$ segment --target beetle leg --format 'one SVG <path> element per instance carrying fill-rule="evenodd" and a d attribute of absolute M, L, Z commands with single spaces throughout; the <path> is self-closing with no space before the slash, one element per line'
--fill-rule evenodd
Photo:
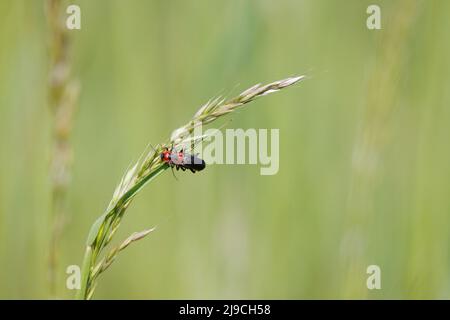
<path fill-rule="evenodd" d="M 177 178 L 173 169 L 173 166 L 171 166 L 171 170 L 173 175 L 176 180 L 178 180 L 178 178 Z"/>

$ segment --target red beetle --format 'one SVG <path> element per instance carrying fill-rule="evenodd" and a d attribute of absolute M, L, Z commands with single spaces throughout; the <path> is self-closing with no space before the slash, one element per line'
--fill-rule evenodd
<path fill-rule="evenodd" d="M 178 170 L 180 169 L 184 171 L 187 169 L 194 173 L 202 170 L 206 167 L 204 160 L 201 159 L 194 155 L 184 153 L 183 150 L 177 152 L 176 150 L 170 149 L 166 147 L 160 155 L 161 160 L 173 168 L 174 166 Z"/>

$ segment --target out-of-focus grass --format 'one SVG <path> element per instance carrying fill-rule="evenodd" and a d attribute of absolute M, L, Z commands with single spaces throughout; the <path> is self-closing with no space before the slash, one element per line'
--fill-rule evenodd
<path fill-rule="evenodd" d="M 80 264 L 88 228 L 105 207 L 124 169 L 138 156 L 149 141 L 160 141 L 210 97 L 236 86 L 243 89 L 257 81 L 268 81 L 307 71 L 312 78 L 299 87 L 261 101 L 234 118 L 229 127 L 280 128 L 280 172 L 274 176 L 260 176 L 258 167 L 214 165 L 198 175 L 183 174 L 176 182 L 168 172 L 134 202 L 117 238 L 158 223 L 158 231 L 125 252 L 103 279 L 96 296 L 106 298 L 448 298 L 450 293 L 449 265 L 450 157 L 447 140 L 450 135 L 449 24 L 446 14 L 450 8 L 448 1 L 381 1 L 383 30 L 370 32 L 365 26 L 367 1 L 226 1 L 169 1 L 84 1 L 76 1 L 82 8 L 82 31 L 75 31 L 75 73 L 83 86 L 73 139 L 75 156 L 69 202 L 72 219 L 61 244 L 61 265 Z M 0 6 L 0 269 L 0 298 L 46 298 L 46 260 L 48 248 L 50 188 L 48 174 L 50 147 L 50 116 L 46 103 L 46 25 L 42 1 L 1 1 Z M 382 267 L 382 291 L 367 291 L 365 268 L 372 263 Z M 390 40 L 401 29 L 397 42 Z"/>

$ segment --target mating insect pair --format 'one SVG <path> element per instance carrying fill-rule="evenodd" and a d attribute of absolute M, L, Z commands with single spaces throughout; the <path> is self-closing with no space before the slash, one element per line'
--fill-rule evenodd
<path fill-rule="evenodd" d="M 189 170 L 194 173 L 197 171 L 202 171 L 205 167 L 205 162 L 201 159 L 194 155 L 188 154 L 183 151 L 184 150 L 179 151 L 173 150 L 175 149 L 170 149 L 166 147 L 160 155 L 161 160 L 167 164 L 173 169 L 174 166 L 178 170 L 180 169 L 184 171 L 188 169 Z"/>

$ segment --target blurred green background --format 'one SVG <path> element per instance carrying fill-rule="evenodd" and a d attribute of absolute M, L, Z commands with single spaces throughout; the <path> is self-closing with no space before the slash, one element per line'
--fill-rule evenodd
<path fill-rule="evenodd" d="M 64 7 L 71 3 L 81 6 L 82 29 L 68 32 L 72 43 L 72 75 L 82 85 L 70 140 L 73 150 L 72 176 L 66 201 L 70 217 L 61 240 L 57 298 L 72 298 L 74 293 L 65 288 L 65 266 L 81 263 L 85 240 L 91 224 L 105 209 L 118 182 L 128 165 L 137 159 L 147 144 L 163 141 L 173 129 L 185 123 L 202 103 L 221 93 L 234 95 L 256 83 L 272 81 L 299 74 L 307 74 L 309 79 L 290 89 L 261 99 L 231 117 L 229 128 L 280 128 L 280 171 L 275 176 L 261 176 L 257 165 L 214 165 L 199 174 L 179 174 L 177 182 L 168 171 L 146 187 L 129 208 L 115 241 L 125 238 L 129 233 L 158 225 L 157 231 L 124 251 L 100 280 L 94 298 L 180 299 L 263 298 L 283 299 L 326 298 L 450 298 L 450 153 L 448 141 L 450 136 L 450 18 L 450 1 L 441 0 L 354 1 L 310 0 L 211 1 L 75 0 L 64 2 Z M 48 169 L 52 151 L 53 118 L 48 106 L 49 30 L 43 1 L 0 0 L 0 298 L 48 299 L 49 295 L 47 262 L 51 228 L 51 183 Z M 367 6 L 375 2 L 382 8 L 382 30 L 366 29 Z M 366 267 L 373 264 L 380 265 L 382 290 L 366 289 Z"/>

